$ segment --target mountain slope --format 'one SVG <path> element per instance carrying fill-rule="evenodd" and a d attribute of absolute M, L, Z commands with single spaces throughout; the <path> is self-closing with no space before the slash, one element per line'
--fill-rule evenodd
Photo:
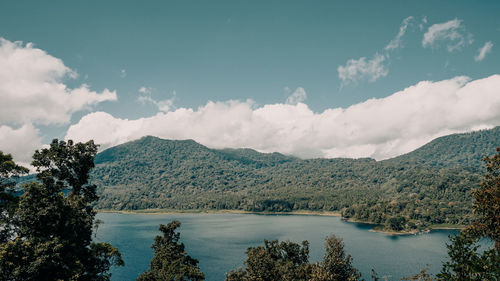
<path fill-rule="evenodd" d="M 285 211 L 300 210 L 339 211 L 346 217 L 384 224 L 393 230 L 424 228 L 431 224 L 465 224 L 470 220 L 471 188 L 478 184 L 480 175 L 477 170 L 479 155 L 494 145 L 499 128 L 491 130 L 440 138 L 413 152 L 396 158 L 378 162 L 372 159 L 314 159 L 304 160 L 275 153 L 260 153 L 250 149 L 210 149 L 191 140 L 181 141 L 164 140 L 153 137 L 147 137 L 108 149 L 98 154 L 95 160 L 96 164 L 91 180 L 98 185 L 101 198 L 97 207 L 107 209 L 132 210 L 153 208 L 174 209 L 237 209 L 251 211 Z M 483 155 L 494 153 L 493 150 Z"/>
<path fill-rule="evenodd" d="M 438 138 L 419 148 L 409 153 L 385 161 L 395 163 L 406 163 L 410 162 L 432 166 L 447 167 L 469 167 L 478 170 L 484 170 L 482 158 L 495 152 L 496 147 L 500 146 L 500 126 L 492 129 L 460 134 L 454 134 Z"/>

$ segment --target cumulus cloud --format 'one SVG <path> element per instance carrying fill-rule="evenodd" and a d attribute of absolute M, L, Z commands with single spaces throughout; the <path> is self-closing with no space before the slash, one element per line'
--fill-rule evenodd
<path fill-rule="evenodd" d="M 105 148 L 149 135 L 170 139 L 193 139 L 207 146 L 215 148 L 232 147 L 249 147 L 265 152 L 278 152 L 295 155 L 306 158 L 315 157 L 372 157 L 378 159 L 383 159 L 402 154 L 410 151 L 437 137 L 452 133 L 463 132 L 500 125 L 500 75 L 494 75 L 487 78 L 472 81 L 466 77 L 458 77 L 436 82 L 424 81 L 384 98 L 373 99 L 345 108 L 332 108 L 319 113 L 313 112 L 305 103 L 287 104 L 273 104 L 258 106 L 251 100 L 243 101 L 210 102 L 196 109 L 188 108 L 180 108 L 170 112 L 160 112 L 154 116 L 132 120 L 116 118 L 107 113 L 101 112 L 90 113 L 69 128 L 66 138 L 81 141 L 93 139 Z"/>
<path fill-rule="evenodd" d="M 368 81 L 373 82 L 377 80 L 378 78 L 387 76 L 388 70 L 385 64 L 386 56 L 376 53 L 371 59 L 367 60 L 366 57 L 362 57 L 356 60 L 352 59 L 348 60 L 345 66 L 338 66 L 337 71 L 338 71 L 338 75 L 342 82 L 342 84 L 348 84 L 352 82 L 356 82 L 363 79 L 367 79 Z"/>
<path fill-rule="evenodd" d="M 126 69 L 122 69 L 120 72 L 120 76 L 121 78 L 125 78 L 127 75 Z"/>
<path fill-rule="evenodd" d="M 26 124 L 16 129 L 6 125 L 0 125 L 0 151 L 12 154 L 15 161 L 24 166 L 28 167 L 31 162 L 31 158 L 35 150 L 42 148 L 42 143 L 41 139 L 39 135 L 39 130 L 34 127 L 30 124 Z"/>
<path fill-rule="evenodd" d="M 77 78 L 77 73 L 69 68 L 60 60 L 35 47 L 32 43 L 12 42 L 0 37 L 0 150 L 13 155 L 15 161 L 25 165 L 30 163 L 33 152 L 42 146 L 40 131 L 34 126 L 38 124 L 49 125 L 55 124 L 57 125 L 69 123 L 71 115 L 75 112 L 87 109 L 93 105 L 104 101 L 117 100 L 116 93 L 107 89 L 97 92 L 90 90 L 88 85 L 83 84 L 75 88 L 68 87 L 63 80 Z"/>
<path fill-rule="evenodd" d="M 69 88 L 61 81 L 65 78 L 76 78 L 77 74 L 63 64 L 61 60 L 50 55 L 44 51 L 35 47 L 30 43 L 23 46 L 22 42 L 12 42 L 0 37 L 0 103 L 2 107 L 0 111 L 0 124 L 26 124 L 31 122 L 41 124 L 65 124 L 69 122 L 72 113 L 85 109 L 92 105 L 105 101 L 117 99 L 115 92 L 106 89 L 99 93 L 89 89 L 88 85 L 84 84 L 76 88 Z"/>
<path fill-rule="evenodd" d="M 493 48 L 493 43 L 491 42 L 486 42 L 484 46 L 479 49 L 477 54 L 474 58 L 474 59 L 476 62 L 481 61 L 485 58 L 488 53 L 491 52 L 492 46 Z"/>
<path fill-rule="evenodd" d="M 304 102 L 307 99 L 307 95 L 304 89 L 305 88 L 299 87 L 286 99 L 286 104 L 291 104 L 293 105 Z"/>
<path fill-rule="evenodd" d="M 450 53 L 456 50 L 459 50 L 466 45 L 470 45 L 473 42 L 471 33 L 465 35 L 465 30 L 462 24 L 462 21 L 458 19 L 454 19 L 443 23 L 435 24 L 429 27 L 423 38 L 422 45 L 424 48 L 431 47 L 438 47 L 440 42 L 447 42 L 447 49 Z"/>
<path fill-rule="evenodd" d="M 399 32 L 398 33 L 394 39 L 390 41 L 388 45 L 386 45 L 385 50 L 387 51 L 399 48 L 402 44 L 402 42 L 401 38 L 404 36 L 409 25 L 413 19 L 413 16 L 408 16 L 410 17 L 405 18 L 400 26 Z"/>

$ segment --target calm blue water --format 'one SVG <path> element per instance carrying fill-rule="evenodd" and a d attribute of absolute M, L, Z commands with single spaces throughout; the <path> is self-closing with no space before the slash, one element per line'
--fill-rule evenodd
<path fill-rule="evenodd" d="M 321 261 L 323 254 L 323 244 L 325 237 L 332 233 L 344 239 L 347 252 L 353 256 L 355 265 L 362 273 L 365 278 L 369 280 L 371 268 L 375 269 L 381 276 L 390 276 L 389 280 L 396 280 L 417 273 L 428 264 L 432 273 L 437 273 L 447 256 L 445 244 L 448 240 L 448 235 L 455 235 L 459 231 L 449 230 L 432 231 L 428 234 L 404 236 L 390 236 L 368 231 L 372 226 L 345 222 L 337 217 L 297 215 L 214 214 L 188 214 L 154 215 L 99 213 L 97 217 L 105 222 L 98 229 L 96 240 L 109 242 L 120 250 L 126 263 L 125 267 L 112 269 L 112 281 L 135 280 L 137 276 L 148 268 L 153 252 L 150 247 L 155 236 L 159 234 L 158 228 L 159 224 L 165 224 L 175 219 L 183 223 L 180 228 L 181 238 L 189 255 L 198 259 L 200 268 L 205 274 L 207 281 L 224 280 L 225 272 L 243 265 L 246 256 L 245 251 L 248 247 L 261 245 L 264 239 L 275 239 L 299 242 L 306 240 L 310 241 L 311 261 Z"/>

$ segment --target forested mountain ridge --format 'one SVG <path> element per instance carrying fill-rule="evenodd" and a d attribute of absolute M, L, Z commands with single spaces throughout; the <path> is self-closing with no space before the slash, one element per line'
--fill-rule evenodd
<path fill-rule="evenodd" d="M 243 165 L 248 165 L 256 167 L 265 166 L 271 166 L 285 162 L 297 160 L 297 158 L 290 156 L 286 156 L 279 153 L 260 153 L 251 149 L 224 149 L 218 150 L 208 148 L 192 140 L 165 140 L 155 137 L 147 136 L 138 140 L 119 145 L 106 150 L 98 154 L 94 160 L 96 164 L 107 163 L 118 161 L 129 161 L 138 157 L 144 158 L 151 162 L 160 161 L 169 161 L 180 160 L 185 161 L 189 159 L 202 162 L 208 160 L 235 161 Z M 137 150 L 137 146 L 143 149 Z M 146 153 L 148 157 L 144 157 Z"/>
<path fill-rule="evenodd" d="M 378 162 L 372 159 L 312 159 L 304 160 L 276 153 L 260 153 L 250 149 L 210 149 L 191 140 L 177 141 L 146 137 L 108 149 L 98 154 L 95 159 L 96 167 L 92 173 L 92 181 L 99 186 L 100 200 L 97 206 L 104 209 L 131 210 L 155 208 L 170 209 L 237 209 L 251 211 L 289 211 L 296 210 L 339 211 L 344 217 L 384 224 L 394 230 L 427 228 L 430 224 L 466 224 L 470 221 L 471 188 L 477 186 L 479 179 L 477 164 L 482 154 L 489 155 L 495 150 L 486 151 L 490 146 L 495 147 L 494 140 L 500 129 L 495 129 L 440 138 L 411 153 L 396 158 Z M 446 148 L 432 153 L 432 149 Z M 467 152 L 474 152 L 469 155 L 461 155 Z M 474 142 L 487 140 L 480 144 Z"/>
<path fill-rule="evenodd" d="M 496 127 L 488 130 L 483 130 L 466 133 L 449 135 L 437 138 L 417 149 L 406 154 L 390 159 L 385 161 L 394 163 L 409 162 L 434 166 L 447 167 L 467 167 L 483 171 L 484 169 L 483 157 L 494 154 L 496 147 L 500 146 L 500 126 Z"/>

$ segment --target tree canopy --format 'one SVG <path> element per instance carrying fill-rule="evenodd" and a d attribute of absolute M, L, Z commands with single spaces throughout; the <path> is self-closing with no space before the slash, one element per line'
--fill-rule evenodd
<path fill-rule="evenodd" d="M 98 199 L 96 192 L 96 186 L 88 184 L 89 172 L 94 166 L 93 160 L 97 152 L 97 147 L 92 141 L 74 144 L 71 140 L 66 142 L 54 139 L 49 147 L 35 152 L 32 164 L 38 172 L 36 182 L 32 182 L 24 187 L 24 192 L 19 198 L 14 214 L 14 220 L 9 223 L 16 232 L 0 245 L 0 280 L 109 280 L 110 276 L 109 270 L 112 265 L 124 265 L 118 250 L 107 243 L 92 243 L 92 231 L 96 212 L 91 205 Z"/>
<path fill-rule="evenodd" d="M 343 240 L 333 235 L 326 238 L 325 245 L 325 255 L 323 261 L 319 263 L 309 263 L 309 242 L 303 241 L 300 245 L 294 242 L 273 240 L 272 241 L 264 240 L 264 246 L 252 247 L 247 250 L 247 258 L 245 262 L 245 268 L 239 268 L 226 274 L 226 281 L 278 281 L 293 280 L 298 281 L 302 280 L 307 281 L 353 281 L 360 280 L 361 276 L 357 269 L 352 266 L 352 256 L 345 254 Z"/>
<path fill-rule="evenodd" d="M 149 270 L 143 273 L 138 277 L 137 281 L 200 281 L 204 280 L 204 275 L 198 266 L 198 260 L 191 257 L 187 254 L 184 248 L 184 244 L 179 242 L 180 234 L 175 230 L 182 224 L 178 221 L 174 220 L 166 225 L 160 225 L 159 230 L 162 234 L 161 236 L 156 236 L 152 247 L 154 250 L 154 256 L 150 263 L 150 267 Z"/>
<path fill-rule="evenodd" d="M 0 150 L 0 243 L 4 243 L 15 234 L 15 225 L 13 221 L 18 199 L 14 194 L 15 192 L 13 189 L 16 185 L 12 178 L 28 173 L 28 169 L 16 164 L 13 160 L 12 155 L 4 153 Z"/>
<path fill-rule="evenodd" d="M 275 153 L 262 153 L 249 149 L 211 149 L 192 141 L 164 140 L 152 137 L 146 137 L 108 149 L 96 155 L 96 167 L 91 176 L 92 182 L 98 184 L 100 197 L 97 207 L 103 209 L 127 210 L 158 209 L 184 210 L 191 209 L 211 210 L 232 209 L 256 212 L 285 212 L 301 210 L 339 212 L 346 218 L 384 225 L 386 229 L 398 231 L 417 231 L 430 228 L 433 224 L 464 225 L 470 224 L 472 204 L 471 186 L 478 185 L 480 174 L 474 169 L 455 165 L 455 162 L 440 166 L 416 163 L 411 160 L 385 161 L 376 161 L 372 159 L 300 159 Z M 434 151 L 438 159 L 445 159 L 447 155 Z"/>
<path fill-rule="evenodd" d="M 440 280 L 457 280 L 461 281 L 470 280 L 500 280 L 500 146 L 496 154 L 492 156 L 483 158 L 486 165 L 486 173 L 478 188 L 473 190 L 474 204 L 473 209 L 477 216 L 474 222 L 462 231 L 459 235 L 451 238 L 451 242 L 447 247 L 450 260 L 444 264 L 441 273 L 437 275 Z M 482 238 L 490 239 L 494 244 L 492 248 L 481 249 L 478 243 Z"/>

